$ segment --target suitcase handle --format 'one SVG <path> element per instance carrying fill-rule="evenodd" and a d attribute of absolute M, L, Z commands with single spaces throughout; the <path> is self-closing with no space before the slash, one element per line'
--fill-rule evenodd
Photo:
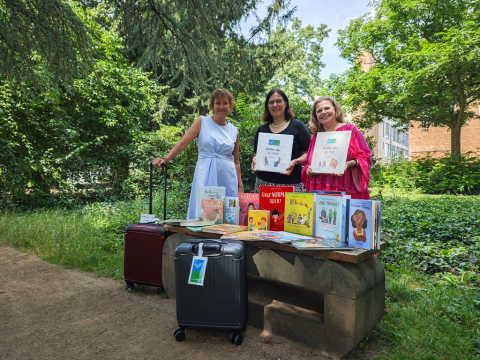
<path fill-rule="evenodd" d="M 201 242 L 204 243 L 213 243 L 224 244 L 228 244 L 228 242 L 215 239 L 198 239 L 194 240 L 190 240 L 189 242 L 193 244 L 197 244 Z"/>
<path fill-rule="evenodd" d="M 222 248 L 221 244 L 211 244 L 205 243 L 203 246 L 203 252 L 204 250 L 203 256 L 207 256 L 209 257 L 222 255 Z M 198 255 L 199 244 L 198 246 L 196 244 L 191 247 L 191 251 L 192 255 Z M 215 250 L 215 253 L 205 253 L 205 251 L 209 251 L 207 250 Z"/>

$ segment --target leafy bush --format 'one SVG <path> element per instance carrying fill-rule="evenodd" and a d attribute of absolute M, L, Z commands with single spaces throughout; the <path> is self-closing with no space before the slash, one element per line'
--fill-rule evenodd
<path fill-rule="evenodd" d="M 372 178 L 370 186 L 374 187 L 400 189 L 406 191 L 413 191 L 417 190 L 428 194 L 475 194 L 480 193 L 480 157 L 471 152 L 469 152 L 456 156 L 434 157 L 430 154 L 424 157 L 409 161 L 402 159 L 379 164 L 372 168 Z"/>
<path fill-rule="evenodd" d="M 399 264 L 407 262 L 417 269 L 431 273 L 444 272 L 452 272 L 457 274 L 469 270 L 477 272 L 480 264 L 480 219 L 478 215 L 480 206 L 480 197 L 446 196 L 436 197 L 420 196 L 413 199 L 396 197 L 385 199 L 382 204 L 382 235 L 388 244 L 386 250 L 380 253 L 379 258 L 386 263 L 392 263 Z"/>

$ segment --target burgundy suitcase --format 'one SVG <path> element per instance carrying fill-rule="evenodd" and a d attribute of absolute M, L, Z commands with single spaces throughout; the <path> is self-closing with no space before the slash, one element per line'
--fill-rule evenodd
<path fill-rule="evenodd" d="M 158 295 L 163 292 L 162 271 L 162 256 L 164 243 L 168 234 L 163 230 L 163 226 L 151 223 L 137 223 L 127 226 L 125 234 L 124 257 L 124 279 L 129 290 L 134 290 L 134 284 L 156 286 Z M 152 214 L 152 179 L 153 167 L 150 163 L 150 186 L 149 213 Z M 167 171 L 165 166 L 164 220 L 166 217 L 166 191 Z"/>

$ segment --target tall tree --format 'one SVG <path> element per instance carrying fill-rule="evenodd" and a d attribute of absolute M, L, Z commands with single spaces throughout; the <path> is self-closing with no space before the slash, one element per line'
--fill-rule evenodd
<path fill-rule="evenodd" d="M 241 20 L 247 15 L 254 12 L 261 0 L 234 1 L 228 2 L 221 0 L 208 1 L 198 0 L 183 1 L 177 0 L 141 0 L 137 1 L 107 0 L 114 8 L 120 34 L 125 39 L 126 57 L 145 70 L 154 72 L 159 77 L 161 82 L 176 87 L 181 95 L 193 91 L 210 89 L 215 86 L 222 86 L 228 82 L 241 81 L 240 73 L 236 73 L 233 79 L 229 68 L 239 62 L 239 54 L 244 55 L 241 60 L 251 58 L 255 52 L 249 51 L 256 46 L 242 37 L 236 35 Z M 260 24 L 252 29 L 252 37 L 261 42 L 263 38 L 278 21 L 285 22 L 291 18 L 294 9 L 288 10 L 289 0 L 273 0 L 264 19 L 258 19 Z M 237 47 L 240 51 L 232 55 L 231 47 Z M 259 60 L 254 58 L 254 62 Z"/>
<path fill-rule="evenodd" d="M 322 24 L 316 28 L 311 25 L 302 27 L 302 22 L 298 18 L 294 18 L 290 27 L 280 26 L 270 35 L 269 40 L 272 43 L 271 48 L 272 53 L 279 53 L 283 54 L 282 62 L 277 66 L 274 77 L 269 83 L 270 87 L 280 87 L 289 93 L 309 96 L 311 98 L 318 94 L 318 89 L 321 83 L 320 72 L 325 65 L 321 60 L 323 52 L 322 42 L 331 30 L 327 29 L 327 25 Z"/>
<path fill-rule="evenodd" d="M 480 0 L 384 0 L 374 2 L 374 11 L 350 22 L 346 29 L 339 31 L 339 39 L 337 44 L 341 51 L 341 56 L 354 64 L 343 76 L 331 78 L 330 84 L 339 93 L 345 96 L 345 102 L 351 111 L 360 113 L 358 118 L 365 128 L 385 118 L 395 120 L 400 124 L 408 124 L 413 120 L 422 122 L 424 126 L 447 127 L 451 133 L 451 151 L 453 155 L 461 154 L 460 139 L 462 126 L 476 115 L 470 108 L 479 102 L 480 94 Z M 367 70 L 363 69 L 361 63 L 366 61 L 374 64 Z"/>
<path fill-rule="evenodd" d="M 73 79 L 91 72 L 96 54 L 92 38 L 95 34 L 80 19 L 67 1 L 61 0 L 5 0 L 0 2 L 0 80 L 7 80 L 15 85 L 33 83 L 38 86 L 46 86 L 50 81 L 50 77 L 61 80 L 68 85 L 73 86 Z"/>

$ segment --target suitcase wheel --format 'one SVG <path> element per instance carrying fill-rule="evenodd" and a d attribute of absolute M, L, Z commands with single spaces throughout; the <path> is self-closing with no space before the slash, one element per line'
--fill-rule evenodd
<path fill-rule="evenodd" d="M 230 336 L 230 341 L 233 345 L 234 344 L 238 346 L 241 345 L 243 338 L 241 334 L 237 333 L 232 333 Z"/>
<path fill-rule="evenodd" d="M 130 282 L 126 282 L 127 290 L 131 291 L 135 289 L 134 283 Z"/>
<path fill-rule="evenodd" d="M 163 286 L 159 286 L 161 287 L 157 287 L 157 295 L 160 295 L 164 293 L 165 291 Z"/>
<path fill-rule="evenodd" d="M 175 330 L 174 335 L 176 341 L 180 342 L 184 340 L 185 338 L 185 334 L 184 330 L 180 328 L 180 329 Z"/>

